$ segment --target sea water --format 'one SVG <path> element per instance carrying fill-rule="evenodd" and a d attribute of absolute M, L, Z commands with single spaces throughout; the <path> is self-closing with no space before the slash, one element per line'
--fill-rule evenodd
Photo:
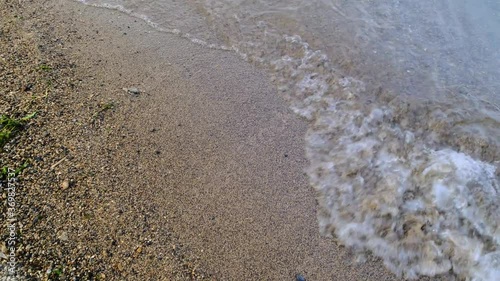
<path fill-rule="evenodd" d="M 386 0 L 194 0 L 190 1 L 160 0 L 78 0 L 86 4 L 119 10 L 144 20 L 158 30 L 176 34 L 203 46 L 236 52 L 246 61 L 264 68 L 294 112 L 309 121 L 305 150 L 310 163 L 307 171 L 311 184 L 318 192 L 321 209 L 318 214 L 320 230 L 324 235 L 335 237 L 360 255 L 370 252 L 381 258 L 386 266 L 397 275 L 412 279 L 421 276 L 449 275 L 469 280 L 500 280 L 500 151 L 500 1 L 486 0 L 432 0 L 410 1 Z"/>

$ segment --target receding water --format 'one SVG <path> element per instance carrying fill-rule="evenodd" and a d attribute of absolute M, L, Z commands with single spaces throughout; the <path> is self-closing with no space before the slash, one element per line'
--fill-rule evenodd
<path fill-rule="evenodd" d="M 306 138 L 306 151 L 310 164 L 308 169 L 311 185 L 318 191 L 321 210 L 318 215 L 320 230 L 324 235 L 334 235 L 361 255 L 369 251 L 382 258 L 386 266 L 398 275 L 413 278 L 423 275 L 452 275 L 471 280 L 500 280 L 500 162 L 499 158 L 500 122 L 500 1 L 472 0 L 371 1 L 323 0 L 201 0 L 185 1 L 163 0 L 86 0 L 86 4 L 115 9 L 146 20 L 154 28 L 179 35 L 207 47 L 235 51 L 246 61 L 263 67 L 277 86 L 277 92 L 289 102 L 292 110 L 310 122 Z"/>

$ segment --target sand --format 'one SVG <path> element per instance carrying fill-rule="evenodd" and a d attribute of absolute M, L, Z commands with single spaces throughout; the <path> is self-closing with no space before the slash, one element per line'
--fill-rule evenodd
<path fill-rule="evenodd" d="M 72 204 L 52 200 L 54 217 L 60 216 L 65 235 L 60 247 L 80 250 L 78 263 L 63 266 L 68 280 L 76 278 L 71 273 L 71 267 L 87 266 L 92 273 L 84 276 L 98 280 L 294 280 L 299 273 L 308 280 L 400 280 L 386 270 L 380 261 L 371 258 L 365 263 L 357 264 L 352 255 L 333 238 L 321 237 L 318 232 L 316 195 L 303 172 L 307 164 L 304 154 L 305 122 L 294 115 L 277 92 L 264 71 L 244 62 L 235 53 L 204 48 L 178 36 L 156 31 L 143 22 L 119 12 L 89 7 L 67 0 L 58 0 L 41 4 L 28 2 L 24 5 L 42 5 L 44 10 L 37 16 L 50 18 L 54 36 L 62 40 L 60 47 L 63 53 L 75 61 L 81 82 L 74 94 L 75 102 L 84 99 L 112 105 L 112 110 L 100 113 L 90 124 L 79 127 L 87 138 L 78 140 L 69 139 L 71 153 L 92 171 L 92 178 L 87 185 L 73 183 L 69 189 L 82 197 L 75 197 Z M 141 93 L 133 95 L 123 89 L 136 87 Z"/>

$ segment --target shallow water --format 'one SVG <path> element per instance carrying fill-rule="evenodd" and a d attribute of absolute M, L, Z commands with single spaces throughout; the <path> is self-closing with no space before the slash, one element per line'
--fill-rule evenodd
<path fill-rule="evenodd" d="M 447 274 L 477 280 L 500 280 L 500 166 L 498 145 L 500 140 L 500 81 L 500 2 L 483 0 L 404 1 L 278 0 L 207 0 L 185 1 L 163 0 L 86 0 L 87 4 L 117 9 L 148 21 L 154 28 L 188 38 L 197 44 L 236 52 L 245 60 L 267 69 L 281 96 L 288 100 L 293 111 L 311 122 L 306 137 L 306 152 L 311 164 L 308 170 L 311 184 L 320 194 L 319 202 L 322 208 L 318 215 L 321 232 L 326 235 L 334 235 L 361 255 L 369 250 L 384 260 L 385 265 L 395 273 L 410 278 L 426 275 Z"/>

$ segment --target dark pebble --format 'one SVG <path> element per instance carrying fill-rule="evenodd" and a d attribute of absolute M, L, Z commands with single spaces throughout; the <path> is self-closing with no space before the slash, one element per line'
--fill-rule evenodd
<path fill-rule="evenodd" d="M 294 277 L 296 277 L 296 281 L 306 281 L 305 277 L 304 277 L 300 274 L 298 274 Z"/>
<path fill-rule="evenodd" d="M 31 84 L 27 84 L 24 89 L 25 92 L 26 90 L 26 92 L 31 90 L 33 88 L 33 84 L 29 83 Z"/>
<path fill-rule="evenodd" d="M 131 94 L 135 95 L 139 95 L 141 93 L 139 89 L 132 87 L 131 89 L 130 87 L 127 91 Z"/>

